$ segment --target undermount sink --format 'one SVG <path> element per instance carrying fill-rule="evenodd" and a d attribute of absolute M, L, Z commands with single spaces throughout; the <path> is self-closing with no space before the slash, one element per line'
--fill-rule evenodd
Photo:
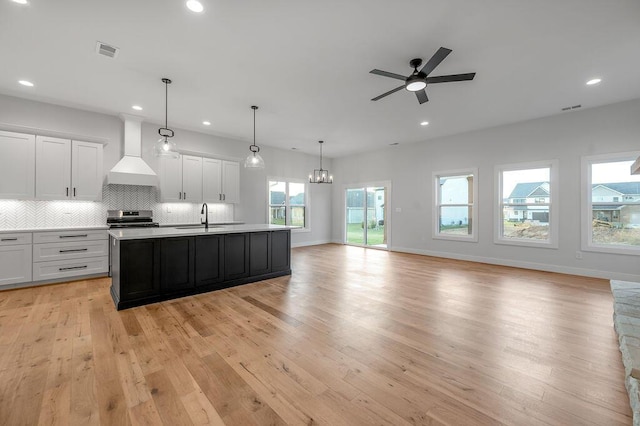
<path fill-rule="evenodd" d="M 188 229 L 203 229 L 206 227 L 203 225 L 193 224 L 195 225 L 188 225 L 176 227 L 173 228 L 176 229 L 185 230 Z M 217 225 L 209 225 L 209 228 L 221 228 L 221 226 Z"/>

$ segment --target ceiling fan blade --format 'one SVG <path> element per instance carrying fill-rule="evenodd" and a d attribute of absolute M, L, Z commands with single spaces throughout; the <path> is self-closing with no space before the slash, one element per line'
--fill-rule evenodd
<path fill-rule="evenodd" d="M 374 69 L 370 71 L 370 73 L 383 76 L 401 80 L 404 81 L 408 78 L 407 77 L 397 74 L 380 70 L 376 69 Z"/>
<path fill-rule="evenodd" d="M 427 84 L 440 83 L 447 82 L 466 81 L 474 79 L 476 73 L 467 73 L 465 74 L 460 74 L 450 75 L 431 77 L 426 77 Z"/>
<path fill-rule="evenodd" d="M 396 92 L 404 88 L 406 86 L 402 85 L 389 91 L 370 100 L 375 101 L 376 101 L 380 99 Z"/>
<path fill-rule="evenodd" d="M 433 55 L 420 71 L 428 76 L 452 51 L 453 50 L 445 48 L 441 46 L 438 51 Z"/>
<path fill-rule="evenodd" d="M 426 91 L 423 89 L 424 90 L 417 91 L 415 92 L 418 100 L 420 104 L 421 104 L 425 103 L 429 101 Z"/>

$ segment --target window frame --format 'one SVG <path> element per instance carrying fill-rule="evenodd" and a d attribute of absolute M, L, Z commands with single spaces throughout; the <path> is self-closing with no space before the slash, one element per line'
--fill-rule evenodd
<path fill-rule="evenodd" d="M 632 151 L 628 152 L 583 156 L 581 159 L 581 227 L 581 251 L 598 252 L 613 254 L 636 255 L 640 255 L 640 246 L 636 246 L 605 244 L 594 243 L 592 237 L 592 212 L 593 210 L 591 180 L 592 182 L 591 167 L 593 164 L 623 161 L 635 161 L 640 155 L 640 151 Z M 624 197 L 615 204 L 625 203 Z M 606 202 L 598 202 L 598 204 L 606 204 Z M 631 203 L 635 204 L 632 200 Z"/>
<path fill-rule="evenodd" d="M 478 242 L 478 169 L 476 168 L 463 169 L 440 171 L 434 171 L 432 174 L 432 180 L 434 187 L 432 205 L 433 229 L 432 238 L 437 239 L 455 241 Z M 441 207 L 468 207 L 472 206 L 472 214 L 470 218 L 471 226 L 471 235 L 466 235 L 444 234 L 440 232 L 440 212 Z M 451 204 L 441 202 L 441 192 L 440 179 L 444 177 L 452 178 L 466 176 L 473 175 L 473 187 L 472 189 L 473 203 Z"/>
<path fill-rule="evenodd" d="M 290 227 L 290 214 L 288 214 L 291 210 L 291 205 L 289 199 L 289 185 L 292 183 L 304 185 L 304 204 L 303 204 L 305 215 L 305 227 L 295 228 L 290 231 L 297 233 L 304 232 L 311 232 L 310 198 L 308 181 L 303 179 L 276 177 L 272 176 L 268 176 L 266 180 L 267 192 L 267 206 L 266 223 L 271 225 L 270 216 L 271 211 L 270 182 L 285 182 L 285 225 Z M 298 207 L 301 205 L 297 204 L 292 207 Z"/>
<path fill-rule="evenodd" d="M 559 202 L 559 163 L 558 159 L 548 160 L 508 164 L 495 166 L 494 181 L 494 192 L 496 199 L 495 203 L 496 209 L 494 216 L 494 244 L 558 249 L 560 213 Z M 503 172 L 536 169 L 549 168 L 549 190 L 550 192 L 549 203 L 541 203 L 505 204 L 503 200 Z M 504 205 L 530 205 L 535 206 L 548 205 L 549 209 L 549 235 L 547 240 L 539 240 L 519 238 L 504 238 Z"/>

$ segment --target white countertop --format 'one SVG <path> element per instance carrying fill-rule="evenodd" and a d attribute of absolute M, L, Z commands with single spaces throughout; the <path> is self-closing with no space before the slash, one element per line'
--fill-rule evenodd
<path fill-rule="evenodd" d="M 161 223 L 160 222 L 159 227 L 163 228 L 170 227 L 196 226 L 200 225 L 201 224 L 193 223 L 175 223 L 171 224 L 165 223 Z M 209 226 L 216 225 L 236 225 L 245 224 L 245 222 L 239 221 L 229 221 L 225 222 L 209 222 Z"/>
<path fill-rule="evenodd" d="M 0 234 L 12 233 L 31 232 L 43 232 L 52 231 L 50 232 L 59 231 L 72 231 L 76 230 L 80 231 L 93 230 L 108 230 L 108 225 L 103 225 L 101 226 L 89 226 L 81 227 L 83 226 L 63 227 L 22 228 L 4 229 L 0 229 Z"/>
<path fill-rule="evenodd" d="M 175 227 L 144 228 L 116 229 L 110 230 L 109 234 L 113 237 L 118 240 L 145 239 L 203 235 L 239 233 L 286 230 L 298 228 L 294 226 L 275 225 L 265 224 L 243 224 L 241 225 L 234 225 L 210 226 L 206 231 L 203 227 L 197 228 L 180 229 Z"/>

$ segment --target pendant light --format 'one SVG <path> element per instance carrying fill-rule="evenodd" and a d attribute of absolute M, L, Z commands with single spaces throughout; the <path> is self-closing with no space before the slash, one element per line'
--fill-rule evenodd
<path fill-rule="evenodd" d="M 173 82 L 167 78 L 162 78 L 162 81 L 165 85 L 165 128 L 159 128 L 158 132 L 161 137 L 154 146 L 154 151 L 156 156 L 170 158 L 179 158 L 179 153 L 177 150 L 176 144 L 171 139 L 174 135 L 174 131 L 168 128 L 168 122 L 167 118 L 168 114 L 168 85 Z"/>
<path fill-rule="evenodd" d="M 309 183 L 326 184 L 333 184 L 333 176 L 330 175 L 328 170 L 323 169 L 322 164 L 322 151 L 323 141 L 319 141 L 320 147 L 320 169 L 314 169 L 314 173 L 309 175 Z"/>
<path fill-rule="evenodd" d="M 265 164 L 263 158 L 259 155 L 260 147 L 256 145 L 255 140 L 256 124 L 255 120 L 256 112 L 259 106 L 250 106 L 253 111 L 253 119 L 254 123 L 253 127 L 254 131 L 253 138 L 253 144 L 249 148 L 251 152 L 245 160 L 244 165 L 245 168 L 254 169 L 265 169 Z"/>

